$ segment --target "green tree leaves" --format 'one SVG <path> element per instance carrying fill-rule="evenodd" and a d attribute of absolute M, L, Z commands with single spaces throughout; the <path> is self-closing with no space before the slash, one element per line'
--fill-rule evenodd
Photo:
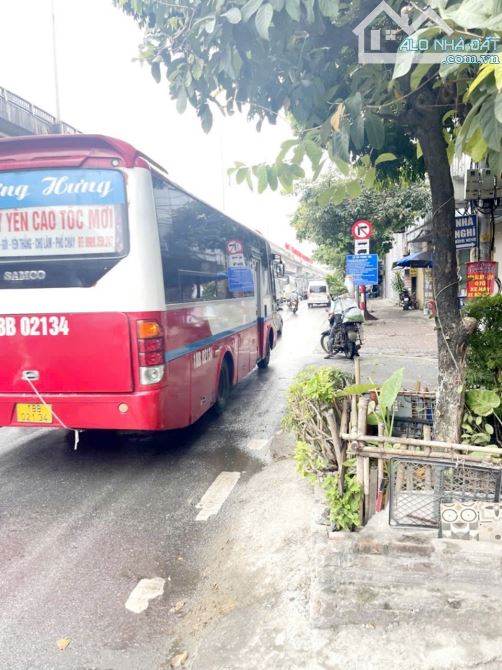
<path fill-rule="evenodd" d="M 260 193 L 268 187 L 275 191 L 279 183 L 285 192 L 292 193 L 294 181 L 305 177 L 305 172 L 302 166 L 303 161 L 307 157 L 314 172 L 319 170 L 322 162 L 322 149 L 312 140 L 307 138 L 303 140 L 295 139 L 288 140 L 282 143 L 280 151 L 274 164 L 269 166 L 261 165 L 247 167 L 238 162 L 228 170 L 228 175 L 240 176 L 240 184 L 245 178 L 246 170 L 252 180 L 253 177 L 257 180 L 257 189 Z"/>
<path fill-rule="evenodd" d="M 158 61 L 154 61 L 151 65 L 151 72 L 153 77 L 157 83 L 159 83 L 161 78 L 160 62 Z"/>
<path fill-rule="evenodd" d="M 244 5 L 241 10 L 242 20 L 247 21 L 256 13 L 258 9 L 262 4 L 263 0 L 248 0 Z"/>
<path fill-rule="evenodd" d="M 178 111 L 183 112 L 189 104 L 195 107 L 205 131 L 211 127 L 212 115 L 201 107 L 215 101 L 229 113 L 251 102 L 250 116 L 275 122 L 278 110 L 286 109 L 302 141 L 314 142 L 297 149 L 311 159 L 315 174 L 327 152 L 330 161 L 353 162 L 358 156 L 369 153 L 375 166 L 375 152 L 396 153 L 395 166 L 385 171 L 401 178 L 416 160 L 415 141 L 406 138 L 399 125 L 382 119 L 380 110 L 397 118 L 409 98 L 403 97 L 403 90 L 417 91 L 433 80 L 437 92 L 457 90 L 450 107 L 458 112 L 446 122 L 452 130 L 458 152 L 467 151 L 476 161 L 487 157 L 496 171 L 502 164 L 500 148 L 502 140 L 502 64 L 488 63 L 479 67 L 462 64 L 436 66 L 428 63 L 412 64 L 409 51 L 394 70 L 383 64 L 357 66 L 356 39 L 352 32 L 352 26 L 367 15 L 367 2 L 356 0 L 349 7 L 337 0 L 218 0 L 211 2 L 196 0 L 188 4 L 166 3 L 161 0 L 113 0 L 126 12 L 131 14 L 146 31 L 141 57 L 150 63 L 152 75 L 157 82 L 162 83 L 162 67 L 166 68 L 171 95 L 176 98 Z M 480 34 L 493 34 L 497 20 L 493 10 L 475 0 L 462 0 L 447 8 L 442 0 L 434 0 L 433 5 L 441 5 L 441 16 L 453 26 L 455 21 L 472 21 Z M 366 185 L 372 185 L 382 172 L 368 172 Z M 462 126 L 462 117 L 469 108 L 473 107 L 467 118 L 468 132 Z M 432 34 L 428 28 L 416 34 L 422 36 Z M 399 142 L 401 152 L 388 145 Z M 449 141 L 449 155 L 454 150 Z M 308 137 L 301 137 L 307 128 Z M 412 146 L 413 156 L 406 148 Z M 289 162 L 300 164 L 290 157 Z"/>
<path fill-rule="evenodd" d="M 502 295 L 488 296 L 468 302 L 464 308 L 465 314 L 476 319 L 478 323 L 478 328 L 471 338 L 468 353 L 467 381 L 468 385 L 502 390 L 502 348 L 499 343 L 502 331 Z"/>
<path fill-rule="evenodd" d="M 294 21 L 299 22 L 301 17 L 300 6 L 300 0 L 285 0 L 285 8 L 288 14 Z"/>
<path fill-rule="evenodd" d="M 268 174 L 266 165 L 262 164 L 252 167 L 253 175 L 257 178 L 258 182 L 258 193 L 262 193 L 267 187 L 268 183 Z"/>
<path fill-rule="evenodd" d="M 227 11 L 222 14 L 222 17 L 226 18 L 229 23 L 234 24 L 238 23 L 243 19 L 242 14 L 240 9 L 236 7 L 232 7 Z"/>
<path fill-rule="evenodd" d="M 115 0 L 143 26 L 154 26 L 146 31 L 141 56 L 150 63 L 155 81 L 162 82 L 162 70 L 165 66 L 171 95 L 176 99 L 178 112 L 183 112 L 189 104 L 195 108 L 206 133 L 212 126 L 212 112 L 216 105 L 230 114 L 249 102 L 249 116 L 260 121 L 265 118 L 274 123 L 280 110 L 285 108 L 299 135 L 291 142 L 291 151 L 283 149 L 268 174 L 267 188 L 277 188 L 279 184 L 289 191 L 309 163 L 315 178 L 328 158 L 345 173 L 360 153 L 380 151 L 385 145 L 385 127 L 378 113 L 366 107 L 369 98 L 386 94 L 386 78 L 365 75 L 346 54 L 356 41 L 350 29 L 353 17 L 340 9 L 339 0 L 218 0 L 210 3 L 200 0 L 188 4 L 165 3 L 160 0 L 146 0 L 132 4 L 132 0 Z M 242 179 L 263 189 L 263 173 L 260 181 L 250 165 L 249 178 Z M 368 168 L 365 178 L 366 185 L 372 185 L 380 173 Z M 354 197 L 359 186 L 352 184 L 348 189 Z M 342 196 L 338 192 L 334 196 L 337 201 Z"/>
<path fill-rule="evenodd" d="M 389 152 L 390 153 L 383 153 L 377 156 L 374 163 L 375 166 L 385 162 L 392 161 L 396 160 L 397 158 L 394 154 Z"/>
<path fill-rule="evenodd" d="M 339 13 L 340 7 L 338 0 L 319 0 L 319 10 L 322 15 L 331 19 L 336 19 Z"/>
<path fill-rule="evenodd" d="M 257 12 L 255 20 L 256 28 L 258 33 L 263 39 L 268 40 L 269 38 L 269 29 L 272 19 L 274 11 L 272 6 L 269 2 L 261 5 Z"/>
<path fill-rule="evenodd" d="M 309 158 L 311 162 L 313 169 L 316 169 L 320 162 L 322 157 L 322 151 L 319 145 L 311 140 L 305 140 L 304 144 L 305 152 Z"/>
<path fill-rule="evenodd" d="M 185 86 L 179 86 L 178 93 L 176 103 L 176 108 L 179 114 L 184 112 L 186 108 L 187 104 L 187 92 Z"/>
<path fill-rule="evenodd" d="M 404 368 L 400 368 L 393 373 L 381 386 L 378 399 L 379 401 L 379 405 L 389 412 L 392 409 L 402 385 L 404 370 Z"/>
<path fill-rule="evenodd" d="M 466 392 L 465 396 L 466 404 L 473 413 L 479 416 L 486 417 L 493 413 L 493 411 L 499 407 L 501 403 L 500 394 L 493 390 L 479 389 L 473 389 Z"/>

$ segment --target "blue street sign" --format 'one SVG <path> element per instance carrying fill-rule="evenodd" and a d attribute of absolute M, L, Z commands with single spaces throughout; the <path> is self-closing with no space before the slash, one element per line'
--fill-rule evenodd
<path fill-rule="evenodd" d="M 478 233 L 477 216 L 474 215 L 455 216 L 455 245 L 457 249 L 462 249 L 474 247 L 478 246 Z"/>
<path fill-rule="evenodd" d="M 359 255 L 346 255 L 346 274 L 350 276 L 354 285 L 367 285 L 378 284 L 378 254 L 363 254 Z"/>

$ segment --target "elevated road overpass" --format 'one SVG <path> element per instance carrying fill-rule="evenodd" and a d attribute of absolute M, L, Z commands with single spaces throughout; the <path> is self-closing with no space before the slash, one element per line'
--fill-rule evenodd
<path fill-rule="evenodd" d="M 305 291 L 309 281 L 324 278 L 327 274 L 325 270 L 314 264 L 311 259 L 288 243 L 283 247 L 274 243 L 270 242 L 273 253 L 279 254 L 282 258 L 285 268 L 285 285 L 295 286 L 301 292 Z"/>
<path fill-rule="evenodd" d="M 12 137 L 25 135 L 48 134 L 55 133 L 74 134 L 78 132 L 75 128 L 65 123 L 58 123 L 56 118 L 52 115 L 19 96 L 4 88 L 0 87 L 0 137 Z"/>

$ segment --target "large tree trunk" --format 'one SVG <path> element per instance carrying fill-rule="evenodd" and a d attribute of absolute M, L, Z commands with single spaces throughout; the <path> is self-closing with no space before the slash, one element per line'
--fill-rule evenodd
<path fill-rule="evenodd" d="M 437 310 L 436 320 L 438 341 L 438 377 L 437 400 L 434 424 L 435 438 L 439 440 L 460 442 L 460 429 L 464 405 L 464 375 L 465 359 L 468 337 L 476 325 L 471 320 L 464 322 L 459 311 L 458 300 L 458 274 L 455 245 L 455 210 L 454 193 L 443 133 L 440 108 L 434 106 L 432 98 L 426 91 L 416 99 L 412 113 L 415 123 L 414 131 L 419 140 L 430 181 L 433 215 L 433 287 Z"/>

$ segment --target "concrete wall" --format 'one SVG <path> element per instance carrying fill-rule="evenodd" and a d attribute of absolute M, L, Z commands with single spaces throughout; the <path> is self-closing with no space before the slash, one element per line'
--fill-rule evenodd
<path fill-rule="evenodd" d="M 392 290 L 392 279 L 394 272 L 392 269 L 392 264 L 402 258 L 406 250 L 406 237 L 404 233 L 399 233 L 394 235 L 393 239 L 394 241 L 393 246 L 389 252 L 385 255 L 384 262 L 383 296 L 382 297 L 398 301 L 398 295 Z"/>

